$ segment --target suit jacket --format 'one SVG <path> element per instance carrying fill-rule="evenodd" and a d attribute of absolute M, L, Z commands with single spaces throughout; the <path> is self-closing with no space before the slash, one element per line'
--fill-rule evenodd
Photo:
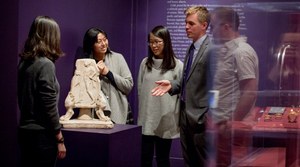
<path fill-rule="evenodd" d="M 208 53 L 211 42 L 210 38 L 207 36 L 203 42 L 191 67 L 189 74 L 188 73 L 185 89 L 186 98 L 185 105 L 185 109 L 181 107 L 182 109 L 180 115 L 180 126 L 184 126 L 187 124 L 186 119 L 190 127 L 200 127 L 197 125 L 202 125 L 205 123 L 206 119 L 205 113 L 208 111 L 208 88 L 207 83 L 208 66 L 207 61 L 208 57 Z M 180 82 L 176 81 L 171 81 L 172 88 L 169 93 L 172 95 L 177 94 L 181 92 L 181 86 L 183 82 L 183 76 Z M 187 64 L 188 56 L 186 56 L 184 62 L 184 69 Z M 189 47 L 187 51 L 188 53 Z"/>

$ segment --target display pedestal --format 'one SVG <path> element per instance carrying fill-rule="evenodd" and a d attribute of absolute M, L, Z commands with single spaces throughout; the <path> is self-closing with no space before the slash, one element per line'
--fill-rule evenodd
<path fill-rule="evenodd" d="M 126 167 L 140 167 L 141 151 L 141 126 L 131 125 L 123 125 L 115 124 L 113 129 L 62 129 L 65 140 L 65 144 L 67 151 L 67 155 L 65 159 L 57 161 L 57 166 L 60 167 L 73 166 L 98 167 L 115 167 L 119 166 Z"/>

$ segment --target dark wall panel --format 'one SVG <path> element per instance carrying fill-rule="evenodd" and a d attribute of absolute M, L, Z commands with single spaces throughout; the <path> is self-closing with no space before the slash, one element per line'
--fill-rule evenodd
<path fill-rule="evenodd" d="M 17 52 L 18 40 L 18 0 L 13 0 L 9 1 L 1 1 L 0 6 L 0 18 L 1 22 L 0 31 L 1 40 L 0 45 L 1 55 L 0 76 L 1 74 L 0 87 L 1 96 L 0 99 L 1 114 L 0 129 L 1 135 L 0 140 L 0 144 L 1 166 L 5 167 L 12 166 L 16 166 L 17 160 L 16 151 L 17 153 L 17 133 L 16 129 L 17 125 L 17 110 L 16 87 L 17 82 L 16 79 Z"/>
<path fill-rule="evenodd" d="M 46 0 L 42 1 L 36 0 L 27 0 L 25 1 L 20 1 L 19 20 L 19 35 L 20 39 L 18 45 L 20 50 L 22 47 L 28 33 L 32 20 L 39 15 L 47 15 L 54 18 L 58 23 L 61 29 L 61 36 L 62 48 L 66 55 L 57 61 L 56 65 L 57 75 L 61 88 L 61 93 L 59 107 L 61 115 L 65 113 L 64 101 L 70 88 L 71 77 L 73 76 L 75 59 L 77 58 L 76 52 L 79 47 L 82 47 L 82 42 L 85 31 L 91 27 L 97 27 L 107 32 L 111 49 L 114 51 L 119 52 L 123 54 L 128 64 L 132 64 L 132 50 L 131 52 L 132 44 L 132 14 L 133 0 L 116 0 L 112 1 L 102 0 L 71 0 L 73 1 L 66 0 L 58 1 Z"/>

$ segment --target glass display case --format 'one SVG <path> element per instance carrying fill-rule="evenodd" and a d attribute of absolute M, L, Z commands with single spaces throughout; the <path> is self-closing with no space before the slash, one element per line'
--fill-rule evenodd
<path fill-rule="evenodd" d="M 162 23 L 168 27 L 171 33 L 173 46 L 177 57 L 184 61 L 186 49 L 192 42 L 186 37 L 185 30 L 185 19 L 183 11 L 187 6 L 194 5 L 205 5 L 210 11 L 217 7 L 230 7 L 237 11 L 240 17 L 240 25 L 239 29 L 240 35 L 247 37 L 247 41 L 257 53 L 259 64 L 258 87 L 256 93 L 256 100 L 253 109 L 246 108 L 248 114 L 241 120 L 230 119 L 230 123 L 232 127 L 230 132 L 232 136 L 231 145 L 231 166 L 300 166 L 300 119 L 298 115 L 300 111 L 300 2 L 293 0 L 288 1 L 234 0 L 226 0 L 222 1 L 214 0 L 210 1 L 202 0 L 182 0 L 178 1 L 168 0 L 163 3 L 160 1 L 147 1 L 147 14 L 144 16 L 147 21 L 147 29 L 149 30 L 155 25 Z M 215 166 L 216 154 L 211 157 L 211 166 Z M 213 128 L 208 130 L 208 135 L 215 133 Z M 210 28 L 207 31 L 208 35 L 213 38 Z M 225 100 L 220 97 L 217 97 L 219 102 Z"/>

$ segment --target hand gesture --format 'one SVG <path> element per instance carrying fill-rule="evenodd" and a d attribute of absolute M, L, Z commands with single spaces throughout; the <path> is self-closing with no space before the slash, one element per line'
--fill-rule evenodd
<path fill-rule="evenodd" d="M 171 89 L 171 84 L 169 80 L 162 80 L 154 82 L 158 85 L 157 86 L 151 90 L 151 94 L 154 96 L 162 96 L 166 93 Z"/>
<path fill-rule="evenodd" d="M 103 60 L 102 60 L 98 62 L 97 65 L 98 69 L 100 70 L 100 74 L 102 75 L 106 75 L 109 71 L 109 70 L 105 64 Z"/>

